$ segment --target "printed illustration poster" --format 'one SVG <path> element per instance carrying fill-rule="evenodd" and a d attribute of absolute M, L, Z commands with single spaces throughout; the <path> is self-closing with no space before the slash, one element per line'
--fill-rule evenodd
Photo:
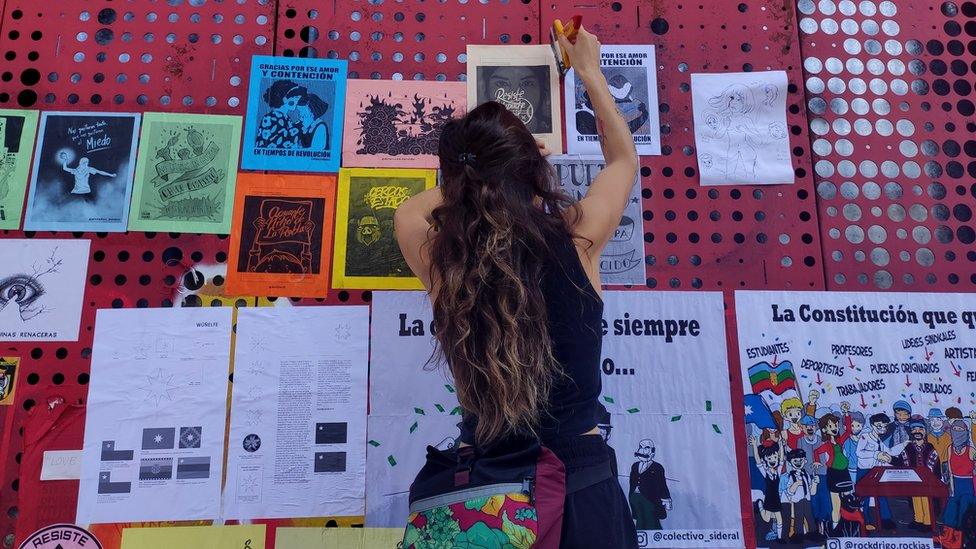
<path fill-rule="evenodd" d="M 205 520 L 218 518 L 225 434 L 226 403 L 233 309 L 226 307 L 154 309 L 104 309 L 97 312 L 76 524 L 176 520 Z"/>
<path fill-rule="evenodd" d="M 410 197 L 436 185 L 436 172 L 432 170 L 353 169 L 342 169 L 339 180 L 333 271 L 333 287 L 338 288 L 402 289 L 422 289 L 422 284 L 412 273 L 401 253 L 394 234 L 393 216 L 397 208 Z"/>
<path fill-rule="evenodd" d="M 438 148 L 441 129 L 447 121 L 464 116 L 466 109 L 466 84 L 462 82 L 367 80 L 350 80 L 347 88 L 342 158 L 344 167 L 387 167 L 435 169 L 439 167 Z"/>
<path fill-rule="evenodd" d="M 20 358 L 12 356 L 0 356 L 0 405 L 12 405 L 14 402 L 14 392 L 16 387 L 17 375 Z"/>
<path fill-rule="evenodd" d="M 601 50 L 601 70 L 609 86 L 610 91 L 633 136 L 638 155 L 661 155 L 655 48 L 653 45 L 602 45 Z M 566 75 L 565 87 L 567 137 L 567 148 L 569 154 L 603 155 L 597 132 L 596 115 L 582 81 L 578 78 L 575 70 L 570 68 Z"/>
<path fill-rule="evenodd" d="M 794 180 L 789 133 L 786 117 L 787 76 L 785 71 L 764 71 L 766 72 L 691 74 L 695 135 L 701 185 L 772 184 L 793 184 Z"/>
<path fill-rule="evenodd" d="M 603 375 L 602 403 L 611 427 L 601 426 L 617 456 L 618 479 L 627 498 L 644 547 L 668 548 L 679 547 L 742 547 L 741 514 L 733 434 L 723 303 L 720 293 L 636 292 L 605 292 L 603 353 L 599 367 Z M 422 292 L 378 292 L 373 295 L 371 403 L 368 438 L 367 526 L 388 526 L 405 523 L 405 494 L 424 457 L 417 447 L 425 443 L 448 447 L 457 436 L 460 417 L 453 386 L 443 371 L 426 366 L 431 351 L 430 310 Z M 390 472 L 389 455 L 396 463 L 396 472 Z"/>
<path fill-rule="evenodd" d="M 536 137 L 544 141 L 548 149 L 555 154 L 562 153 L 562 136 L 560 102 L 559 74 L 551 48 L 547 45 L 492 46 L 478 45 L 468 45 L 467 53 L 468 108 L 490 101 L 498 101 L 519 118 Z"/>
<path fill-rule="evenodd" d="M 0 230 L 4 229 L 15 230 L 20 228 L 24 200 L 38 119 L 38 111 L 0 109 L 0 134 L 4 138 L 0 144 Z"/>
<path fill-rule="evenodd" d="M 238 316 L 232 411 L 223 510 L 227 519 L 284 518 L 363 515 L 366 478 L 366 410 L 369 328 L 369 309 L 365 306 L 240 309 Z"/>
<path fill-rule="evenodd" d="M 126 230 L 133 180 L 140 115 L 124 113 L 92 113 L 44 112 L 41 116 L 38 142 L 35 155 L 24 229 L 32 231 L 69 231 L 122 232 Z"/>
<path fill-rule="evenodd" d="M 122 532 L 121 549 L 149 549 L 166 548 L 197 549 L 264 549 L 265 545 L 266 527 L 263 523 L 255 525 L 209 526 L 180 526 L 170 527 L 150 526 L 135 528 L 125 528 Z"/>
<path fill-rule="evenodd" d="M 643 285 L 646 281 L 646 273 L 644 265 L 644 238 L 642 226 L 642 213 L 640 175 L 635 180 L 627 204 L 620 222 L 601 254 L 600 268 L 601 282 L 605 285 Z M 606 165 L 602 157 L 565 156 L 549 156 L 549 159 L 557 173 L 561 190 L 577 201 L 585 197 L 593 180 Z"/>
<path fill-rule="evenodd" d="M 312 172 L 337 172 L 340 166 L 347 67 L 346 60 L 253 56 L 241 167 L 245 169 Z"/>
<path fill-rule="evenodd" d="M 224 116 L 177 113 L 144 113 L 136 177 L 130 214 L 129 230 L 141 231 L 229 234 L 241 136 L 241 118 L 236 116 Z"/>
<path fill-rule="evenodd" d="M 760 547 L 819 547 L 825 538 L 838 539 L 827 547 L 872 540 L 903 546 L 932 547 L 933 534 L 959 528 L 966 510 L 972 505 L 971 468 L 958 466 L 974 451 L 976 411 L 976 296 L 969 294 L 903 293 L 735 292 L 735 302 L 748 443 L 750 484 Z"/>
<path fill-rule="evenodd" d="M 0 239 L 0 303 L 0 341 L 77 341 L 87 274 L 90 240 L 52 240 L 36 239 Z"/>
<path fill-rule="evenodd" d="M 326 297 L 329 286 L 329 266 L 335 205 L 336 181 L 335 176 L 309 176 L 243 173 L 239 175 L 235 202 L 235 214 L 230 248 L 226 290 L 231 295 L 284 296 L 291 297 Z"/>

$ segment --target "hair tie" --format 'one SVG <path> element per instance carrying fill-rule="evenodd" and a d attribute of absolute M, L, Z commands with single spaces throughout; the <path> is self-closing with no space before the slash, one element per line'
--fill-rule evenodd
<path fill-rule="evenodd" d="M 458 158 L 459 163 L 465 164 L 470 166 L 474 166 L 473 165 L 476 159 L 476 155 L 466 152 L 459 155 Z"/>

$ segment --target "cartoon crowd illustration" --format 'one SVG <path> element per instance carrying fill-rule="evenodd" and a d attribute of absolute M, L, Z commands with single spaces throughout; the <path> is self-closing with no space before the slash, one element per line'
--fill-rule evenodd
<path fill-rule="evenodd" d="M 965 415 L 959 407 L 926 407 L 900 399 L 883 408 L 863 405 L 863 401 L 845 401 L 827 406 L 820 403 L 823 389 L 813 385 L 802 402 L 789 361 L 774 366 L 764 362 L 751 367 L 748 374 L 754 391 L 745 398 L 752 494 L 759 545 L 822 543 L 827 537 L 931 537 L 945 548 L 959 548 L 976 520 L 976 495 L 973 476 L 976 469 L 976 410 Z"/>

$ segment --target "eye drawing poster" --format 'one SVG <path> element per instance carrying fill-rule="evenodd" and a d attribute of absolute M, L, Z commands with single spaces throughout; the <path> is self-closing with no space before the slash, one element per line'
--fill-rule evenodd
<path fill-rule="evenodd" d="M 29 173 L 38 119 L 38 111 L 14 110 L 0 110 L 0 174 L 0 229 L 19 230 L 22 218 L 23 204 Z"/>
<path fill-rule="evenodd" d="M 129 230 L 144 231 L 229 234 L 241 136 L 241 118 L 236 116 L 216 116 L 179 113 L 144 113 L 139 155 L 129 221 Z"/>
<path fill-rule="evenodd" d="M 227 474 L 223 498 L 224 517 L 231 519 L 285 518 L 363 515 L 366 478 L 366 432 L 369 308 L 365 306 L 331 306 L 327 307 L 281 307 L 240 309 L 238 316 Z"/>
<path fill-rule="evenodd" d="M 794 180 L 789 133 L 786 117 L 787 76 L 785 71 L 741 73 L 691 74 L 691 82 L 697 155 L 702 186 L 748 184 L 793 184 Z"/>
<path fill-rule="evenodd" d="M 233 311 L 231 307 L 188 307 L 151 309 L 104 309 L 97 311 L 77 510 L 76 524 L 216 519 L 219 514 L 226 424 L 228 383 Z"/>
<path fill-rule="evenodd" d="M 437 173 L 433 170 L 409 170 L 344 168 L 339 174 L 339 182 L 333 269 L 333 287 L 338 288 L 402 289 L 423 289 L 422 283 L 412 273 L 401 253 L 394 234 L 393 216 L 397 208 L 410 197 L 435 186 Z"/>
<path fill-rule="evenodd" d="M 35 238 L 31 239 L 0 239 L 0 302 L 0 341 L 77 341 L 88 268 L 90 240 L 52 240 Z"/>
<path fill-rule="evenodd" d="M 467 50 L 467 77 L 469 110 L 488 101 L 497 101 L 518 117 L 535 136 L 545 142 L 547 148 L 555 154 L 562 153 L 562 139 L 559 74 L 551 48 L 546 45 L 516 46 L 483 46 L 468 45 Z"/>
<path fill-rule="evenodd" d="M 439 168 L 438 148 L 441 129 L 447 121 L 464 115 L 466 107 L 466 85 L 460 82 L 362 80 L 350 80 L 347 85 L 344 140 L 342 157 L 344 167 L 368 167 Z"/>
<path fill-rule="evenodd" d="M 24 229 L 32 231 L 69 231 L 122 232 L 126 230 L 133 179 L 140 115 L 123 113 L 95 113 L 43 112 L 41 118 Z"/>
<path fill-rule="evenodd" d="M 646 281 L 640 186 L 639 174 L 635 179 L 623 216 L 601 255 L 600 265 L 601 281 L 604 285 L 643 285 Z M 585 197 L 593 180 L 605 165 L 602 157 L 567 156 L 549 156 L 550 162 L 555 168 L 561 190 L 577 201 Z"/>
<path fill-rule="evenodd" d="M 301 171 L 308 172 L 337 172 L 340 164 L 347 69 L 347 62 L 342 60 L 253 56 L 241 168 L 252 170 Z"/>
<path fill-rule="evenodd" d="M 601 69 L 616 105 L 626 121 L 631 132 L 639 155 L 661 155 L 655 48 L 653 45 L 603 45 L 601 49 Z M 567 136 L 567 149 L 569 154 L 602 155 L 597 129 L 596 116 L 582 80 L 578 78 L 575 70 L 571 68 L 566 74 L 565 89 Z"/>
<path fill-rule="evenodd" d="M 312 176 L 241 173 L 238 180 L 234 220 L 227 275 L 226 290 L 230 295 L 284 296 L 291 297 L 326 297 L 329 286 L 329 263 L 332 241 L 336 186 L 335 176 Z"/>

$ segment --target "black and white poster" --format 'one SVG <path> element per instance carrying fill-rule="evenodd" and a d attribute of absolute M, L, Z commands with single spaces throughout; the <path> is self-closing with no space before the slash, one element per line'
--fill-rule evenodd
<path fill-rule="evenodd" d="M 140 121 L 140 115 L 127 113 L 92 113 L 46 112 L 41 114 L 39 135 L 34 162 L 24 229 L 34 231 L 69 231 L 122 232 L 126 230 L 131 195 Z"/>

